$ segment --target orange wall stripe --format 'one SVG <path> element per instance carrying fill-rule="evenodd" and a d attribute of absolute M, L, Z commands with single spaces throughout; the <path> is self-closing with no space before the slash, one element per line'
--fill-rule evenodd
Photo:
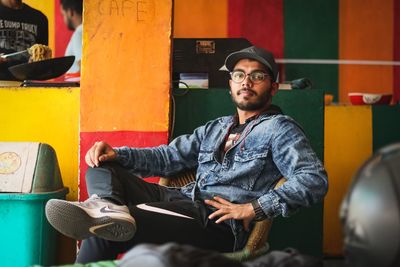
<path fill-rule="evenodd" d="M 394 27 L 393 33 L 394 39 L 394 56 L 393 56 L 395 61 L 400 61 L 400 1 L 394 1 L 394 23 L 393 21 Z M 393 82 L 394 95 L 393 97 L 395 102 L 400 102 L 400 66 L 396 66 L 394 67 Z"/>
<path fill-rule="evenodd" d="M 227 37 L 227 26 L 228 0 L 217 0 L 219 1 L 211 0 L 193 1 L 181 0 L 174 0 L 174 32 L 173 34 L 175 38 L 223 38 Z"/>
<path fill-rule="evenodd" d="M 339 59 L 368 60 L 393 60 L 393 0 L 382 1 L 380 0 L 340 0 L 339 5 Z M 393 84 L 393 67 L 389 66 L 370 66 L 348 65 L 339 65 L 339 93 L 340 101 L 345 102 L 349 102 L 348 97 L 348 92 L 383 93 L 391 93 Z M 359 8 L 367 5 L 368 8 Z"/>
<path fill-rule="evenodd" d="M 172 6 L 172 0 L 163 0 L 133 1 L 117 1 L 105 0 L 101 1 L 85 0 L 83 32 L 83 51 L 81 81 L 81 131 L 89 132 L 94 131 L 121 131 L 125 130 L 146 131 L 168 131 L 170 76 L 170 61 Z"/>

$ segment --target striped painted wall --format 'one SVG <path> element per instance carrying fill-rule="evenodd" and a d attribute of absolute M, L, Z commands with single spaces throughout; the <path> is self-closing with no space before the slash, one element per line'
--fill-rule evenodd
<path fill-rule="evenodd" d="M 213 37 L 245 37 L 254 44 L 270 50 L 280 59 L 304 59 L 303 64 L 286 64 L 282 66 L 281 80 L 291 80 L 303 77 L 308 77 L 312 80 L 315 88 L 323 89 L 328 93 L 334 95 L 334 102 L 349 102 L 347 94 L 351 92 L 380 93 L 393 93 L 398 101 L 400 97 L 400 68 L 389 65 L 357 65 L 335 64 L 308 64 L 307 60 L 313 59 L 332 60 L 346 60 L 399 61 L 400 55 L 400 3 L 396 0 L 326 0 L 322 1 L 318 0 L 221 0 L 217 1 L 207 0 L 191 1 L 189 6 L 186 0 L 175 0 L 174 9 L 174 37 L 182 38 Z"/>
<path fill-rule="evenodd" d="M 138 4 L 133 6 L 124 1 L 119 3 L 109 0 L 100 1 L 94 0 L 86 0 L 84 5 L 83 44 L 83 52 L 81 78 L 80 127 L 80 199 L 85 199 L 87 195 L 84 176 L 87 166 L 83 159 L 85 154 L 95 141 L 103 140 L 113 146 L 127 146 L 138 147 L 153 146 L 167 143 L 168 139 L 169 119 L 171 33 L 172 9 L 172 0 L 148 1 L 142 1 Z"/>
<path fill-rule="evenodd" d="M 166 143 L 168 139 L 169 87 L 169 35 L 179 38 L 218 37 L 245 37 L 255 44 L 270 49 L 279 59 L 320 59 L 400 61 L 400 1 L 396 0 L 306 0 L 200 0 L 194 1 L 174 0 L 173 29 L 169 28 L 171 18 L 172 0 L 146 1 L 150 6 L 140 6 L 159 18 L 154 21 L 158 28 L 142 25 L 143 13 L 133 11 L 136 16 L 123 17 L 123 9 L 108 9 L 108 15 L 98 13 L 107 6 L 98 6 L 119 2 L 108 0 L 101 1 L 85 0 L 84 54 L 80 103 L 75 91 L 72 106 L 75 113 L 80 109 L 80 156 L 81 164 L 80 199 L 86 198 L 83 174 L 86 167 L 82 164 L 84 153 L 94 141 L 105 140 L 115 146 L 125 145 L 143 147 Z M 395 122 L 400 112 L 399 108 L 375 107 L 332 106 L 327 108 L 325 120 L 325 163 L 331 179 L 331 189 L 325 201 L 324 234 L 324 254 L 340 255 L 342 250 L 342 239 L 340 225 L 337 217 L 338 207 L 354 172 L 363 160 L 383 145 L 400 139 L 398 126 Z M 281 80 L 291 80 L 301 77 L 308 77 L 314 82 L 314 86 L 334 95 L 336 101 L 347 102 L 347 92 L 393 92 L 400 100 L 400 67 L 364 65 L 308 64 L 305 60 L 302 64 L 281 64 Z M 59 13 L 59 0 L 26 0 L 25 2 L 43 11 L 49 19 L 49 39 L 56 56 L 61 56 L 71 33 L 66 28 Z M 62 166 L 71 193 L 69 198 L 76 199 L 77 193 L 76 166 Z M 78 161 L 74 158 L 68 157 L 60 146 L 60 162 Z M 149 60 L 162 59 L 155 65 L 148 66 Z M 68 123 L 79 120 L 74 114 L 73 119 L 67 118 Z M 65 104 L 61 94 L 59 102 Z M 159 75 L 153 76 L 155 69 Z M 157 3 L 157 8 L 150 4 Z"/>
<path fill-rule="evenodd" d="M 306 0 L 222 0 L 218 1 L 206 0 L 193 1 L 189 6 L 185 0 L 175 0 L 174 11 L 174 37 L 182 38 L 213 37 L 244 37 L 253 43 L 270 50 L 280 59 L 358 60 L 400 61 L 400 1 L 396 0 Z M 339 105 L 328 106 L 325 112 L 325 163 L 330 179 L 330 190 L 325 200 L 324 211 L 324 254 L 338 256 L 343 254 L 343 238 L 341 226 L 338 216 L 341 201 L 356 170 L 372 153 L 384 145 L 400 140 L 400 130 L 397 121 L 400 115 L 399 107 L 383 107 Z M 281 64 L 281 81 L 290 80 L 302 77 L 309 77 L 313 82 L 315 88 L 323 89 L 335 97 L 335 102 L 348 103 L 347 93 L 351 92 L 394 93 L 400 101 L 400 66 L 325 64 Z"/>
<path fill-rule="evenodd" d="M 342 226 L 339 219 L 339 208 L 353 177 L 356 173 L 359 167 L 376 151 L 385 146 L 396 142 L 400 142 L 400 124 L 397 122 L 400 117 L 400 106 L 362 106 L 339 105 L 325 107 L 325 122 L 324 163 L 329 176 L 329 190 L 324 203 L 324 254 L 337 256 L 343 254 L 343 236 Z"/>

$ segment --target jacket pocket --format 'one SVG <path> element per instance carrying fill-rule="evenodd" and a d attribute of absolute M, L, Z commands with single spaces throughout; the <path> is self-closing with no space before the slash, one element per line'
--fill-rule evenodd
<path fill-rule="evenodd" d="M 213 151 L 200 151 L 198 158 L 198 162 L 201 163 L 205 163 L 211 161 L 215 160 L 214 159 L 214 155 Z"/>
<path fill-rule="evenodd" d="M 254 186 L 256 181 L 260 176 L 264 168 L 268 152 L 243 151 L 245 152 L 240 152 L 234 155 L 231 170 L 219 176 L 218 178 L 221 182 L 236 185 L 246 190 L 252 190 Z"/>
<path fill-rule="evenodd" d="M 198 170 L 198 172 L 202 173 L 206 173 L 213 172 L 217 166 L 217 164 L 218 164 L 214 158 L 214 152 L 212 151 L 200 151 L 198 158 L 199 165 Z"/>

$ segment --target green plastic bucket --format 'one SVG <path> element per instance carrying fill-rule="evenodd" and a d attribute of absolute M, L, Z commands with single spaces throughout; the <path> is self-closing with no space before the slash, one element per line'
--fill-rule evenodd
<path fill-rule="evenodd" d="M 52 265 L 56 264 L 57 239 L 57 232 L 48 222 L 45 215 L 45 207 L 47 200 L 55 198 L 60 199 L 64 199 L 69 190 L 65 187 L 55 191 L 40 193 L 28 193 L 24 194 L 16 193 L 0 193 L 0 234 L 1 238 L 0 247 L 0 266 L 25 267 L 35 265 Z"/>

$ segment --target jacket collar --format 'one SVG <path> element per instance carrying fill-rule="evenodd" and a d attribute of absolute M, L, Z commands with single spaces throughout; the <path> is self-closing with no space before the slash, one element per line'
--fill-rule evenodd
<path fill-rule="evenodd" d="M 283 113 L 280 107 L 275 105 L 271 104 L 268 108 L 262 111 L 258 114 L 251 117 L 246 120 L 246 123 L 256 119 L 265 119 L 269 117 L 269 116 L 283 114 Z M 237 123 L 238 121 L 238 115 L 237 113 L 235 114 L 230 116 L 226 116 L 219 118 L 220 123 L 225 124 Z"/>

